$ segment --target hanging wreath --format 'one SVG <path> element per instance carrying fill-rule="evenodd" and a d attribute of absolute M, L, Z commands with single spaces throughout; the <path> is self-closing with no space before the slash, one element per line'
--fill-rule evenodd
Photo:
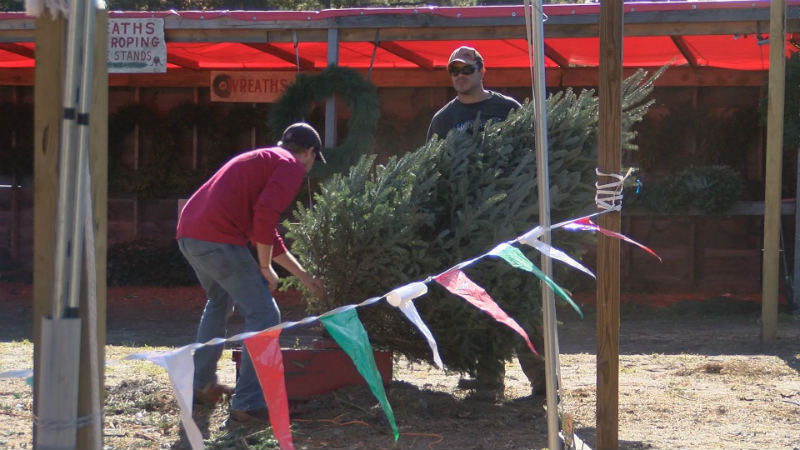
<path fill-rule="evenodd" d="M 331 65 L 316 75 L 301 74 L 297 76 L 295 82 L 289 86 L 274 106 L 270 118 L 270 127 L 275 135 L 275 140 L 279 139 L 281 133 L 289 124 L 303 120 L 307 121 L 312 103 L 319 103 L 336 94 L 341 98 L 352 114 L 347 122 L 347 134 L 343 142 L 336 147 L 323 149 L 328 165 L 315 165 L 314 174 L 321 178 L 336 172 L 340 172 L 350 167 L 371 144 L 379 117 L 379 107 L 376 87 L 353 69 Z"/>

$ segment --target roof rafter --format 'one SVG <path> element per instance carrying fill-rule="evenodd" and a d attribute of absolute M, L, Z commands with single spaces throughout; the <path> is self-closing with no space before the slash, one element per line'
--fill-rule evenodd
<path fill-rule="evenodd" d="M 313 61 L 307 58 L 302 57 L 269 43 L 247 43 L 247 45 L 253 48 L 269 54 L 296 65 L 299 61 L 300 70 L 313 70 L 315 66 Z"/>
<path fill-rule="evenodd" d="M 379 42 L 377 46 L 391 53 L 417 65 L 422 68 L 430 70 L 434 69 L 434 63 L 431 59 L 423 57 L 423 56 L 393 41 L 387 41 L 383 42 Z"/>
<path fill-rule="evenodd" d="M 35 58 L 35 53 L 34 49 L 27 46 L 15 43 L 0 43 L 0 50 L 3 50 L 20 55 L 21 56 L 31 58 Z"/>
<path fill-rule="evenodd" d="M 694 68 L 698 66 L 698 61 L 696 55 L 692 51 L 687 44 L 685 40 L 682 36 L 669 36 L 679 51 L 686 60 L 690 66 Z"/>
<path fill-rule="evenodd" d="M 546 43 L 543 44 L 544 50 L 544 54 L 561 68 L 568 68 L 570 65 L 568 59 L 561 54 Z"/>

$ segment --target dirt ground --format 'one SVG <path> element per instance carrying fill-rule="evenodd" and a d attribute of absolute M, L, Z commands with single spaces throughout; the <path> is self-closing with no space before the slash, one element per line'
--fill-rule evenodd
<path fill-rule="evenodd" d="M 759 343 L 758 304 L 727 298 L 678 304 L 668 309 L 651 310 L 647 296 L 637 295 L 636 300 L 623 305 L 620 334 L 619 447 L 623 449 L 800 449 L 800 319 L 781 314 L 777 341 L 769 344 Z M 293 438 L 296 449 L 539 449 L 547 446 L 547 435 L 543 399 L 530 396 L 530 386 L 514 360 L 507 365 L 505 398 L 500 401 L 485 401 L 457 387 L 459 374 L 442 372 L 425 363 L 411 363 L 395 355 L 393 379 L 387 391 L 401 435 L 396 446 L 380 407 L 365 387 L 348 387 L 301 404 L 305 411 L 292 417 Z M 180 429 L 178 409 L 164 370 L 149 363 L 119 360 L 132 352 L 181 346 L 190 342 L 202 307 L 202 292 L 196 288 L 109 288 L 108 304 L 104 441 L 106 449 L 188 449 Z M 571 417 L 577 435 L 593 448 L 595 439 L 595 324 L 590 305 L 583 321 L 567 310 L 559 310 L 559 332 L 562 412 Z M 0 284 L 0 370 L 31 368 L 31 287 L 26 285 Z M 0 379 L 0 448 L 31 448 L 31 390 L 21 379 Z M 257 449 L 278 448 L 269 430 L 227 425 L 227 405 L 224 401 L 215 407 L 196 408 L 195 415 L 211 449 Z M 296 298 L 279 296 L 285 319 L 303 317 Z M 219 373 L 222 381 L 233 383 L 234 367 L 228 350 L 222 357 Z M 295 342 L 314 330 L 296 331 Z M 664 296 L 650 296 L 652 302 L 663 302 Z"/>

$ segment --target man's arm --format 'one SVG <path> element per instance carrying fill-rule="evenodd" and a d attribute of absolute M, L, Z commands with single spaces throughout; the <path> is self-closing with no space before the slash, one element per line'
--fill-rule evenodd
<path fill-rule="evenodd" d="M 261 272 L 268 283 L 269 289 L 274 292 L 278 287 L 278 277 L 271 264 L 272 258 L 273 246 L 257 242 L 256 244 L 258 260 Z"/>
<path fill-rule="evenodd" d="M 322 281 L 314 277 L 306 271 L 293 255 L 288 250 L 274 257 L 274 261 L 298 278 L 313 294 L 321 299 L 324 292 L 324 287 Z"/>

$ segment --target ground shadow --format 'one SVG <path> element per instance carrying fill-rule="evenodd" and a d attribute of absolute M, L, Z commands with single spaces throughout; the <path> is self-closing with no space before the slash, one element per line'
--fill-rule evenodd
<path fill-rule="evenodd" d="M 800 350 L 800 318 L 780 313 L 777 329 L 778 335 L 773 342 L 761 343 L 760 304 L 723 298 L 712 298 L 705 301 L 678 302 L 668 307 L 655 308 L 644 305 L 629 304 L 621 306 L 619 337 L 619 351 L 621 355 L 636 355 L 657 353 L 668 354 L 731 355 L 772 355 L 782 358 L 794 371 L 800 371 L 800 361 L 795 356 Z M 596 354 L 596 317 L 594 308 L 585 308 L 585 319 L 579 320 L 566 313 L 558 318 L 563 322 L 559 327 L 560 352 Z"/>
<path fill-rule="evenodd" d="M 372 393 L 366 386 L 349 386 L 327 394 L 313 397 L 303 402 L 303 412 L 292 416 L 291 423 L 292 435 L 296 448 L 391 448 L 412 450 L 449 449 L 499 449 L 544 448 L 547 442 L 547 430 L 542 398 L 528 397 L 505 401 L 497 401 L 478 396 L 470 396 L 460 399 L 446 393 L 419 388 L 413 384 L 394 381 L 385 389 L 399 432 L 399 441 L 394 445 L 388 419 Z M 271 433 L 260 436 L 252 428 L 223 427 L 208 444 L 207 449 L 232 449 L 242 439 L 267 439 Z M 172 448 L 182 450 L 182 442 L 176 442 Z"/>
<path fill-rule="evenodd" d="M 585 427 L 574 430 L 575 432 L 582 441 L 589 447 L 593 449 L 596 448 L 596 428 L 592 427 Z M 618 440 L 618 450 L 630 450 L 653 449 L 652 445 L 645 442 L 637 441 L 632 441 Z"/>

